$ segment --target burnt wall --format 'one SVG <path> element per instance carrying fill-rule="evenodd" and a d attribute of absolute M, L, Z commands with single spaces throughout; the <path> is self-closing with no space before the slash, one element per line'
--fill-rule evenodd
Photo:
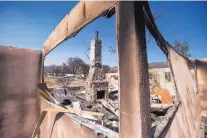
<path fill-rule="evenodd" d="M 40 51 L 29 50 L 6 46 L 0 46 L 0 93 L 1 91 L 0 100 L 0 138 L 27 138 L 31 137 L 34 127 L 37 122 L 39 114 L 39 98 L 36 89 L 37 84 L 39 81 L 40 75 L 40 71 L 42 52 Z"/>
<path fill-rule="evenodd" d="M 201 111 L 204 113 L 205 112 L 205 114 L 202 114 L 206 116 L 207 116 L 206 111 L 207 113 L 207 60 L 197 60 L 195 61 L 196 67 L 196 76 L 198 88 L 198 90 L 200 98 Z"/>
<path fill-rule="evenodd" d="M 200 120 L 200 109 L 199 96 L 196 92 L 194 88 L 194 81 L 189 69 L 188 64 L 188 59 L 182 56 L 175 51 L 171 46 L 167 46 L 169 54 L 169 61 L 172 68 L 172 71 L 174 75 L 174 78 L 177 90 L 177 94 L 181 102 L 178 108 L 178 109 L 173 117 L 170 121 L 160 137 L 163 138 L 196 138 L 198 135 Z"/>

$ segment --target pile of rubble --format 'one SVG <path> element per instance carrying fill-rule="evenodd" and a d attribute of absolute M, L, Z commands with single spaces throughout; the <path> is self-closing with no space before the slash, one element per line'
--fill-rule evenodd
<path fill-rule="evenodd" d="M 119 120 L 118 116 L 119 112 L 118 99 L 118 90 L 114 89 L 109 89 L 109 84 L 103 72 L 101 54 L 102 42 L 98 36 L 98 32 L 96 32 L 94 38 L 91 42 L 90 54 L 90 58 L 91 64 L 88 76 L 86 80 L 85 91 L 74 91 L 69 88 L 55 88 L 52 93 L 53 97 L 61 104 L 65 107 L 70 109 L 77 110 L 80 112 L 84 112 L 83 114 L 77 113 L 78 116 L 91 121 L 95 124 L 98 124 L 111 130 L 118 133 L 119 129 L 118 126 Z M 167 121 L 168 119 L 162 119 L 167 113 L 168 109 L 173 105 L 173 101 L 169 93 L 165 90 L 160 89 L 155 87 L 153 90 L 157 95 L 151 95 L 151 112 L 152 128 L 156 130 L 156 126 L 159 126 L 159 131 L 163 129 L 161 127 L 165 127 L 158 125 L 162 120 Z M 170 113 L 167 115 L 171 115 Z"/>
<path fill-rule="evenodd" d="M 204 121 L 205 119 L 204 124 L 204 138 L 207 138 L 207 117 L 205 117 Z"/>
<path fill-rule="evenodd" d="M 85 118 L 95 122 L 105 127 L 117 132 L 119 131 L 118 124 L 119 120 L 118 116 L 119 112 L 118 103 L 118 90 L 114 90 L 109 92 L 109 96 L 106 98 L 101 99 L 97 99 L 91 102 L 87 101 L 86 98 L 86 92 L 84 91 L 72 91 L 68 89 L 64 88 L 55 88 L 52 93 L 53 97 L 63 105 L 65 106 L 69 106 L 70 108 L 77 109 L 83 111 L 87 111 L 94 112 L 103 113 L 103 116 L 85 115 L 81 116 Z M 173 104 L 169 98 L 166 101 L 166 98 L 159 95 L 151 95 L 151 114 L 152 128 L 156 126 L 165 115 L 167 111 Z"/>
<path fill-rule="evenodd" d="M 201 119 L 200 128 L 199 126 L 201 137 L 206 138 L 207 138 L 207 118 L 204 114 L 202 117 L 201 115 Z"/>

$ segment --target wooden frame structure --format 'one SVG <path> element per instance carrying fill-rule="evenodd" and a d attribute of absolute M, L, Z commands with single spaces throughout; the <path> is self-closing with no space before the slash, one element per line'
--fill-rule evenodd
<path fill-rule="evenodd" d="M 120 137 L 131 138 L 139 137 L 146 138 L 150 137 L 151 132 L 150 113 L 150 97 L 148 77 L 148 69 L 146 49 L 145 27 L 144 14 L 144 2 L 92 2 L 80 1 L 72 10 L 70 13 L 65 16 L 65 17 L 55 29 L 44 43 L 43 46 L 43 56 L 45 56 L 62 42 L 69 38 L 74 36 L 85 26 L 97 18 L 103 15 L 107 16 L 111 14 L 115 8 L 116 13 L 117 35 L 117 39 L 119 75 L 119 84 L 120 90 L 119 95 L 120 115 L 119 113 L 120 121 L 119 127 L 120 129 Z"/>
<path fill-rule="evenodd" d="M 160 32 L 154 21 L 148 2 L 134 1 L 127 2 L 113 1 L 100 2 L 90 1 L 80 1 L 65 17 L 50 35 L 43 45 L 43 51 L 38 51 L 5 46 L 0 46 L 0 87 L 2 94 L 0 97 L 0 138 L 21 137 L 30 137 L 35 127 L 35 123 L 38 122 L 36 126 L 39 127 L 42 121 L 41 129 L 35 129 L 33 137 L 38 135 L 42 138 L 66 138 L 70 137 L 75 138 L 103 138 L 106 136 L 110 138 L 147 138 L 152 137 L 156 138 L 160 137 L 175 138 L 199 138 L 203 136 L 204 132 L 200 130 L 200 114 L 206 116 L 207 110 L 206 104 L 207 98 L 207 60 L 191 59 L 183 56 L 176 52 L 164 38 Z M 45 56 L 62 42 L 74 36 L 85 26 L 102 15 L 109 18 L 116 12 L 116 28 L 118 60 L 119 86 L 119 135 L 118 133 L 99 124 L 84 118 L 83 116 L 92 114 L 100 117 L 104 114 L 100 114 L 89 112 L 84 112 L 76 110 L 66 108 L 59 110 L 55 109 L 51 110 L 50 107 L 60 108 L 59 104 L 47 91 L 47 87 L 44 83 L 39 84 L 42 80 Z M 172 106 L 154 129 L 151 128 L 150 111 L 150 97 L 148 77 L 148 70 L 145 31 L 146 26 L 160 48 L 165 54 L 168 59 L 169 64 L 176 86 L 176 96 Z M 193 80 L 188 67 L 193 64 L 196 68 L 196 76 L 198 87 L 198 93 L 193 90 Z M 40 116 L 40 110 L 44 112 Z M 46 114 L 45 111 L 53 111 Z M 45 98 L 41 99 L 39 94 Z"/>
<path fill-rule="evenodd" d="M 154 137 L 162 136 L 173 137 L 189 137 L 196 136 L 199 134 L 192 132 L 188 134 L 187 131 L 194 129 L 198 129 L 199 117 L 193 116 L 195 123 L 192 125 L 187 122 L 193 119 L 188 116 L 191 111 L 198 115 L 200 111 L 198 104 L 198 99 L 192 90 L 187 90 L 192 82 L 188 72 L 183 74 L 188 77 L 190 81 L 180 84 L 179 80 L 183 78 L 179 77 L 179 72 L 180 72 L 176 66 L 181 64 L 174 61 L 176 60 L 173 58 L 177 56 L 182 64 L 183 69 L 188 69 L 188 64 L 192 61 L 187 58 L 180 55 L 172 49 L 170 45 L 161 34 L 154 21 L 148 2 L 122 2 L 118 1 L 108 2 L 92 2 L 80 1 L 65 17 L 55 29 L 44 43 L 43 46 L 43 56 L 45 56 L 62 42 L 74 36 L 85 26 L 94 20 L 101 16 L 110 17 L 116 12 L 116 25 L 117 47 L 119 82 L 119 138 L 149 138 L 152 134 L 151 130 L 150 107 L 150 95 L 148 77 L 148 67 L 146 46 L 145 25 L 146 25 L 149 31 L 156 41 L 161 50 L 166 54 L 176 85 L 177 95 L 173 107 L 169 110 L 167 118 L 157 127 Z M 173 123 L 169 132 L 169 123 L 171 119 L 180 120 L 187 126 L 183 128 L 183 132 L 179 132 L 174 134 L 171 132 L 176 130 L 176 126 L 178 127 L 179 123 Z M 190 99 L 182 98 L 190 91 Z M 195 105 L 193 108 L 187 109 L 187 103 Z M 181 107 L 179 104 L 181 99 L 184 103 Z"/>

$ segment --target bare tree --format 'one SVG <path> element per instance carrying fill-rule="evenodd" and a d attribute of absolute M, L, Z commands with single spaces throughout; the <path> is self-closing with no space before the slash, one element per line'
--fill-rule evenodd
<path fill-rule="evenodd" d="M 64 76 L 68 73 L 70 73 L 70 71 L 69 66 L 65 63 L 63 63 L 61 67 L 61 72 L 62 76 Z"/>
<path fill-rule="evenodd" d="M 53 74 L 54 72 L 57 77 L 60 72 L 61 74 L 61 66 L 52 65 L 52 68 Z"/>
<path fill-rule="evenodd" d="M 149 43 L 152 39 L 153 38 L 147 29 L 147 26 L 145 30 L 146 32 L 147 37 L 148 35 L 148 40 L 147 38 L 146 43 Z M 162 11 L 164 10 L 160 10 L 160 11 L 155 13 L 153 17 L 154 17 L 154 20 L 157 20 L 161 15 L 161 11 Z M 116 48 L 113 48 L 111 45 L 109 48 L 109 52 L 112 54 L 114 54 L 116 52 Z"/>
<path fill-rule="evenodd" d="M 106 65 L 102 65 L 103 71 L 105 73 L 109 73 L 110 71 L 110 66 Z"/>
<path fill-rule="evenodd" d="M 110 67 L 110 73 L 117 73 L 117 67 Z"/>
<path fill-rule="evenodd" d="M 71 73 L 75 75 L 81 75 L 81 78 L 83 74 L 83 79 L 87 79 L 86 78 L 88 75 L 90 66 L 84 62 L 81 58 L 77 57 L 70 57 L 68 60 L 68 67 Z"/>
<path fill-rule="evenodd" d="M 88 53 L 90 50 L 89 46 L 86 51 L 84 53 L 89 60 L 90 58 L 89 56 Z"/>
<path fill-rule="evenodd" d="M 111 46 L 109 48 L 109 52 L 112 54 L 116 52 L 116 49 Z"/>
<path fill-rule="evenodd" d="M 77 57 L 70 57 L 68 60 L 68 65 L 72 74 L 76 75 L 81 73 L 82 69 L 82 67 L 85 63 L 84 62 L 81 58 Z"/>
<path fill-rule="evenodd" d="M 68 88 L 70 83 L 72 82 L 72 78 L 66 78 L 62 77 L 57 80 L 58 84 L 59 85 L 64 88 Z"/>
<path fill-rule="evenodd" d="M 183 43 L 180 43 L 180 42 L 176 40 L 174 43 L 174 49 L 179 53 L 187 57 L 191 57 L 191 54 L 189 52 L 189 45 L 187 41 L 183 41 Z"/>
<path fill-rule="evenodd" d="M 90 40 L 89 42 L 84 41 L 82 42 L 86 47 L 86 49 L 84 53 L 88 59 L 90 59 L 89 52 L 90 51 L 90 47 L 87 45 L 90 44 Z"/>
<path fill-rule="evenodd" d="M 82 69 L 82 71 L 84 79 L 86 79 L 89 73 L 90 66 L 87 64 L 83 64 Z"/>

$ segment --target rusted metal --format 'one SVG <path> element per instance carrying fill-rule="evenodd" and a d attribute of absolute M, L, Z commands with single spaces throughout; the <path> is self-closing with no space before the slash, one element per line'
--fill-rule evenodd
<path fill-rule="evenodd" d="M 119 104 L 120 114 L 119 112 L 120 122 L 119 126 L 120 128 L 120 138 L 147 138 L 151 137 L 150 110 L 150 96 L 149 85 L 148 72 L 147 55 L 146 48 L 145 25 L 143 9 L 143 2 L 119 2 L 116 8 L 117 16 L 116 15 L 117 29 L 117 39 L 118 61 L 119 85 Z"/>

